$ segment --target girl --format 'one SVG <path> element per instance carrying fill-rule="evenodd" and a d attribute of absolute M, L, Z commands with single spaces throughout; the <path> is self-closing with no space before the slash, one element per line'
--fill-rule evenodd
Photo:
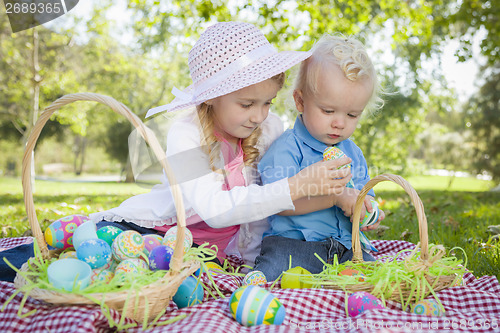
<path fill-rule="evenodd" d="M 337 190 L 341 191 L 350 179 L 350 171 L 336 169 L 340 166 L 349 163 L 349 159 L 317 163 L 292 177 L 262 186 L 257 183 L 259 179 L 255 166 L 262 154 L 282 131 L 282 124 L 277 116 L 269 113 L 269 106 L 284 82 L 284 71 L 310 56 L 309 52 L 276 52 L 259 29 L 248 23 L 225 22 L 213 25 L 204 32 L 189 53 L 188 63 L 193 84 L 183 91 L 174 88 L 173 92 L 176 97 L 172 103 L 148 111 L 147 117 L 165 110 L 173 111 L 192 107 L 186 116 L 176 121 L 169 131 L 167 139 L 167 157 L 182 191 L 186 207 L 187 225 L 193 235 L 194 243 L 199 244 L 206 242 L 217 245 L 219 250 L 218 258 L 223 259 L 226 253 L 240 254 L 245 263 L 252 266 L 259 250 L 263 232 L 268 228 L 267 217 L 280 211 L 294 209 L 293 200 L 308 196 L 328 195 Z M 144 233 L 163 233 L 176 224 L 176 213 L 167 180 L 164 176 L 163 183 L 153 188 L 151 192 L 135 196 L 123 202 L 119 207 L 103 212 L 91 214 L 92 220 L 98 223 L 98 228 L 112 224 L 124 229 L 132 229 Z"/>

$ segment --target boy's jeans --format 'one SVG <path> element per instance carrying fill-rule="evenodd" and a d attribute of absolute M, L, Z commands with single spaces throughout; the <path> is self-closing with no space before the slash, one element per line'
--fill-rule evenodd
<path fill-rule="evenodd" d="M 332 265 L 335 253 L 340 264 L 353 258 L 353 249 L 347 249 L 339 242 L 331 237 L 322 241 L 307 241 L 294 239 L 278 236 L 266 236 L 262 242 L 261 253 L 256 259 L 256 264 L 253 270 L 258 270 L 263 272 L 269 282 L 277 279 L 281 273 L 289 269 L 290 255 L 292 263 L 291 267 L 299 266 L 314 274 L 320 273 L 323 269 L 323 264 L 315 255 L 315 253 L 327 263 Z M 371 255 L 363 250 L 363 261 L 376 261 Z"/>

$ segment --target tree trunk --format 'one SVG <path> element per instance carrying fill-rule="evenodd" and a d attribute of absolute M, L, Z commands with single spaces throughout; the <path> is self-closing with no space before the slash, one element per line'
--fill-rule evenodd
<path fill-rule="evenodd" d="M 23 140 L 25 146 L 31 133 L 33 127 L 37 120 L 39 111 L 39 97 L 40 85 L 42 78 L 39 73 L 40 71 L 38 55 L 39 47 L 39 42 L 38 31 L 35 26 L 32 30 L 33 47 L 32 54 L 32 109 L 30 109 L 28 119 L 28 123 L 26 129 L 24 133 Z M 31 179 L 32 191 L 35 192 L 35 167 L 34 150 L 32 154 L 31 169 Z"/>

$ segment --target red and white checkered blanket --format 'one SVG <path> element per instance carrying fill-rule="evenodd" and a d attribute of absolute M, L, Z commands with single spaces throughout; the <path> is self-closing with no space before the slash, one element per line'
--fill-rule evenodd
<path fill-rule="evenodd" d="M 163 321 L 185 314 L 185 318 L 165 326 L 152 327 L 148 332 L 289 332 L 324 331 L 347 332 L 500 332 L 500 285 L 496 277 L 484 276 L 477 279 L 469 272 L 464 276 L 465 286 L 449 288 L 437 293 L 446 311 L 446 315 L 442 317 L 426 317 L 402 311 L 399 303 L 387 301 L 387 308 L 368 311 L 354 318 L 348 317 L 345 312 L 345 294 L 341 291 L 321 289 L 280 289 L 278 283 L 271 291 L 280 300 L 286 309 L 286 318 L 282 325 L 245 327 L 236 322 L 229 313 L 228 298 L 215 299 L 206 297 L 204 303 L 179 310 L 172 301 L 168 307 L 167 312 L 159 321 Z M 0 313 L 0 332 L 62 332 L 114 332 L 98 306 L 53 306 L 29 297 L 21 312 L 26 313 L 36 309 L 35 314 L 22 318 L 18 317 L 17 313 L 23 296 L 18 294 Z M 415 245 L 407 242 L 399 241 L 373 241 L 374 245 L 379 249 L 377 256 L 394 255 L 403 249 L 412 249 Z M 227 297 L 241 285 L 242 278 L 223 274 L 219 274 L 213 277 L 217 285 Z M 13 294 L 14 288 L 12 283 L 0 282 L 0 307 Z M 0 239 L 0 250 L 30 242 L 31 238 Z M 141 323 L 127 331 L 133 333 L 143 331 Z M 113 310 L 111 314 L 117 322 L 120 316 Z M 125 323 L 135 323 L 128 318 Z"/>

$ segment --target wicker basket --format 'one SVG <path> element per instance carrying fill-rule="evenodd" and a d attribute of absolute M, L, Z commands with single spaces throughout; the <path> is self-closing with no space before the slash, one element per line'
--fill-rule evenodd
<path fill-rule="evenodd" d="M 429 253 L 427 221 L 424 210 L 423 203 L 414 189 L 405 179 L 399 176 L 390 174 L 383 174 L 375 177 L 368 182 L 359 193 L 354 210 L 352 230 L 352 235 L 353 263 L 362 263 L 363 261 L 361 246 L 359 236 L 359 223 L 364 200 L 369 190 L 379 183 L 385 181 L 391 181 L 401 186 L 409 196 L 415 208 L 418 221 L 420 242 L 420 248 L 415 249 L 420 251 L 420 255 L 418 267 L 411 267 L 417 271 L 418 276 L 423 276 L 435 292 L 452 286 L 462 278 L 455 273 L 447 275 L 434 276 L 428 273 L 428 269 L 432 266 L 434 262 L 443 256 L 445 252 L 443 247 L 439 246 L 439 253 Z M 391 295 L 385 295 L 385 299 L 388 299 L 404 303 L 411 302 L 417 300 L 417 295 L 413 294 L 409 282 L 401 282 L 400 286 L 393 286 Z M 345 288 L 335 284 L 334 280 L 330 281 L 322 281 L 322 288 L 344 290 L 351 292 L 363 291 L 370 292 L 374 291 L 374 285 L 370 283 L 362 281 L 350 284 Z M 364 264 L 370 266 L 375 269 L 384 264 L 377 261 L 375 262 L 365 262 Z M 428 295 L 432 292 L 428 290 L 424 296 Z"/>
<path fill-rule="evenodd" d="M 116 112 L 126 117 L 134 126 L 153 150 L 164 170 L 170 183 L 177 213 L 177 239 L 184 239 L 186 224 L 184 207 L 180 187 L 176 182 L 165 155 L 153 132 L 143 124 L 139 118 L 129 110 L 126 106 L 110 97 L 91 93 L 68 94 L 57 100 L 45 109 L 36 123 L 28 140 L 23 159 L 22 168 L 22 180 L 25 205 L 31 229 L 42 255 L 46 259 L 58 256 L 58 251 L 49 251 L 37 218 L 35 210 L 31 185 L 31 166 L 33 150 L 42 128 L 53 113 L 64 105 L 77 101 L 95 101 L 106 105 Z M 119 311 L 126 317 L 143 322 L 146 316 L 148 321 L 152 320 L 165 309 L 176 292 L 183 280 L 197 270 L 200 262 L 195 261 L 183 262 L 183 242 L 176 242 L 176 244 L 171 262 L 170 269 L 161 279 L 144 287 L 138 292 L 131 290 L 117 292 L 88 295 L 94 299 L 101 300 L 109 307 Z M 60 305 L 95 304 L 95 302 L 83 296 L 64 292 L 35 288 L 28 295 L 32 297 L 50 303 Z M 17 289 L 31 283 L 18 273 L 14 282 Z M 22 267 L 21 271 L 29 270 L 26 262 Z"/>

